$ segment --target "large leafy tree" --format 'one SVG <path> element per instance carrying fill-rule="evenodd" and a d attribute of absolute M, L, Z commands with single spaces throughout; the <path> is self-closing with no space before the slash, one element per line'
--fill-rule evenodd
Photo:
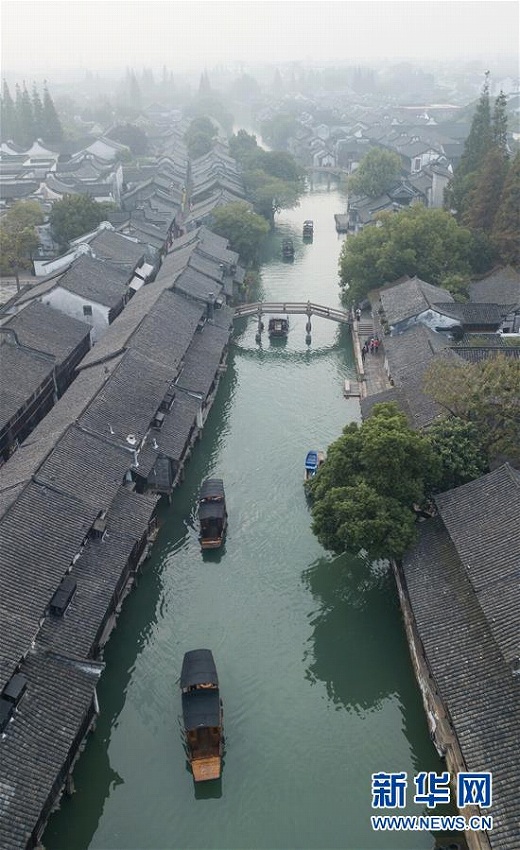
<path fill-rule="evenodd" d="M 425 373 L 424 388 L 435 400 L 451 414 L 473 425 L 479 434 L 480 442 L 490 461 L 496 458 L 508 457 L 514 460 L 520 459 L 520 360 L 500 355 L 492 360 L 454 365 L 442 360 L 435 360 Z"/>
<path fill-rule="evenodd" d="M 261 132 L 263 137 L 278 150 L 286 150 L 288 139 L 295 134 L 298 125 L 294 116 L 285 113 L 281 113 L 265 120 L 261 124 Z"/>
<path fill-rule="evenodd" d="M 35 130 L 32 106 L 30 97 L 24 81 L 22 89 L 18 84 L 16 87 L 16 101 L 18 140 L 20 145 L 26 148 L 30 146 L 35 138 Z"/>
<path fill-rule="evenodd" d="M 18 289 L 19 287 L 19 270 L 31 267 L 31 255 L 37 248 L 39 244 L 39 238 L 35 226 L 43 224 L 44 218 L 43 214 L 38 203 L 31 201 L 18 201 L 0 220 L 0 253 L 2 274 L 15 274 Z"/>
<path fill-rule="evenodd" d="M 357 169 L 349 179 L 349 189 L 356 194 L 363 194 L 371 197 L 375 197 L 387 191 L 398 181 L 402 168 L 401 159 L 397 153 L 372 147 L 362 159 Z"/>
<path fill-rule="evenodd" d="M 213 213 L 212 231 L 229 239 L 230 248 L 238 253 L 243 262 L 250 264 L 256 262 L 259 247 L 269 230 L 269 226 L 264 218 L 254 213 L 246 201 L 239 201 L 216 208 Z"/>
<path fill-rule="evenodd" d="M 466 421 L 455 416 L 450 416 L 437 421 L 430 426 L 426 434 L 441 464 L 441 473 L 435 488 L 442 492 L 459 486 L 479 477 L 488 470 L 488 462 L 478 429 L 474 423 Z"/>
<path fill-rule="evenodd" d="M 49 219 L 53 236 L 60 245 L 64 247 L 73 239 L 92 230 L 112 212 L 117 208 L 115 204 L 108 202 L 98 203 L 88 196 L 84 195 L 65 196 L 61 201 L 55 202 L 50 212 Z"/>
<path fill-rule="evenodd" d="M 462 217 L 464 225 L 475 231 L 481 230 L 486 233 L 491 233 L 499 206 L 504 184 L 508 169 L 508 160 L 499 146 L 493 145 L 486 154 L 479 170 L 474 176 L 473 187 L 468 194 L 468 203 Z"/>
<path fill-rule="evenodd" d="M 147 153 L 148 140 L 145 132 L 139 127 L 129 123 L 124 124 L 119 124 L 107 133 L 108 137 L 120 143 L 125 145 L 136 155 L 143 155 Z"/>
<path fill-rule="evenodd" d="M 471 233 L 459 225 L 448 212 L 438 209 L 427 209 L 419 203 L 397 213 L 382 213 L 379 218 L 380 224 L 367 228 L 344 242 L 339 261 L 340 275 L 340 285 L 343 290 L 342 300 L 349 307 L 361 301 L 371 289 L 379 287 L 404 275 L 415 275 L 433 284 L 442 285 L 444 280 L 454 275 L 466 277 L 471 273 L 473 257 L 472 252 L 473 245 Z"/>
<path fill-rule="evenodd" d="M 313 531 L 324 546 L 335 552 L 365 550 L 370 558 L 400 557 L 416 538 L 414 504 L 423 502 L 432 490 L 440 474 L 439 461 L 428 439 L 408 426 L 405 415 L 393 404 L 375 405 L 372 416 L 361 425 L 353 423 L 346 426 L 341 437 L 329 447 L 327 461 L 308 485 L 312 499 Z"/>

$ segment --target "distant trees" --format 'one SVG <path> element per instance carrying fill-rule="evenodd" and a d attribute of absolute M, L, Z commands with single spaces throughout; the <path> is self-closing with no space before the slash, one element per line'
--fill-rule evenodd
<path fill-rule="evenodd" d="M 97 203 L 87 195 L 70 195 L 54 203 L 50 212 L 49 220 L 53 237 L 62 247 L 66 247 L 70 241 L 96 228 L 99 223 L 107 218 L 109 214 L 117 208 L 115 204 L 108 202 Z"/>
<path fill-rule="evenodd" d="M 218 207 L 213 212 L 212 231 L 228 239 L 230 248 L 238 253 L 242 261 L 247 264 L 252 264 L 256 262 L 260 245 L 269 231 L 269 226 L 265 219 L 253 212 L 248 203 L 244 201 L 239 201 Z"/>
<path fill-rule="evenodd" d="M 397 153 L 372 147 L 362 159 L 356 171 L 349 177 L 348 184 L 351 191 L 357 194 L 363 194 L 373 198 L 382 194 L 396 184 L 402 171 L 402 162 L 400 157 Z"/>
<path fill-rule="evenodd" d="M 35 84 L 32 90 L 32 98 L 29 94 L 24 81 L 23 86 L 16 84 L 14 102 L 6 81 L 4 79 L 0 104 L 0 122 L 3 141 L 12 141 L 24 148 L 28 148 L 39 137 L 46 143 L 60 142 L 63 138 L 63 129 L 47 86 L 45 81 L 43 91 L 43 103 Z"/>
<path fill-rule="evenodd" d="M 18 201 L 0 218 L 0 261 L 2 274 L 14 274 L 19 289 L 19 270 L 31 268 L 31 257 L 38 247 L 39 239 L 35 226 L 43 224 L 45 219 L 38 203 L 33 201 Z"/>
<path fill-rule="evenodd" d="M 507 264 L 520 265 L 520 153 L 517 153 L 509 166 L 505 179 L 497 211 L 493 222 L 492 239 L 502 261 Z"/>
<path fill-rule="evenodd" d="M 193 119 L 184 136 L 190 158 L 194 159 L 202 156 L 206 154 L 212 149 L 217 133 L 217 129 L 209 117 L 205 116 L 201 116 Z"/>
<path fill-rule="evenodd" d="M 230 139 L 230 153 L 240 162 L 245 189 L 254 205 L 255 211 L 266 218 L 270 225 L 274 226 L 274 216 L 282 209 L 296 206 L 304 186 L 301 173 L 293 157 L 289 153 L 278 151 L 266 151 L 257 144 L 256 137 L 242 130 Z"/>
<path fill-rule="evenodd" d="M 262 121 L 260 126 L 262 137 L 275 148 L 281 150 L 286 150 L 288 139 L 293 136 L 297 128 L 297 122 L 294 116 L 284 113 L 280 113 L 269 119 Z"/>
<path fill-rule="evenodd" d="M 141 128 L 129 123 L 119 124 L 107 133 L 107 137 L 127 146 L 137 156 L 146 154 L 148 146 L 148 139 L 145 132 Z"/>
<path fill-rule="evenodd" d="M 391 282 L 404 275 L 417 276 L 432 284 L 439 285 L 447 284 L 457 275 L 456 286 L 460 287 L 460 280 L 466 280 L 472 270 L 474 243 L 470 231 L 458 224 L 449 212 L 438 209 L 426 209 L 421 203 L 395 213 L 387 212 L 379 216 L 380 226 L 369 227 L 344 242 L 339 261 L 340 275 L 340 285 L 343 290 L 342 299 L 345 305 L 352 306 L 362 301 L 370 290 Z"/>

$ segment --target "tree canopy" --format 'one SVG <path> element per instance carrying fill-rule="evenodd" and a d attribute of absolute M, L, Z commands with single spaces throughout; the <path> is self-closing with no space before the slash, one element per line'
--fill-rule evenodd
<path fill-rule="evenodd" d="M 351 191 L 357 194 L 364 194 L 372 198 L 382 194 L 395 185 L 399 178 L 402 168 L 401 158 L 397 153 L 372 147 L 362 159 L 356 171 L 349 177 L 348 184 Z"/>
<path fill-rule="evenodd" d="M 492 239 L 499 253 L 501 259 L 505 264 L 520 265 L 520 156 L 520 151 L 515 156 L 509 167 L 504 183 L 497 211 L 493 223 Z"/>
<path fill-rule="evenodd" d="M 448 212 L 440 209 L 428 209 L 418 204 L 396 213 L 386 212 L 380 214 L 378 223 L 345 240 L 340 255 L 340 285 L 343 290 L 342 300 L 348 306 L 352 306 L 364 299 L 370 290 L 395 280 L 404 275 L 417 276 L 435 285 L 440 285 L 452 275 L 467 277 L 471 273 L 474 259 L 472 237 L 470 231 L 460 226 Z"/>
<path fill-rule="evenodd" d="M 64 248 L 72 240 L 96 228 L 99 223 L 107 218 L 111 212 L 118 208 L 115 204 L 108 202 L 97 203 L 87 195 L 70 195 L 53 204 L 49 217 L 52 233 L 57 242 Z"/>
<path fill-rule="evenodd" d="M 425 434 L 440 462 L 441 472 L 435 488 L 440 492 L 452 489 L 479 477 L 488 470 L 488 461 L 478 428 L 473 422 L 469 422 L 455 416 L 450 416 L 433 423 Z"/>
<path fill-rule="evenodd" d="M 117 125 L 107 133 L 107 137 L 127 146 L 137 156 L 146 154 L 148 146 L 148 139 L 145 132 L 139 127 L 129 123 Z"/>
<path fill-rule="evenodd" d="M 493 359 L 474 363 L 470 362 L 454 365 L 442 360 L 435 360 L 424 374 L 424 390 L 452 415 L 474 426 L 479 436 L 479 440 L 488 460 L 505 457 L 514 460 L 520 459 L 520 361 L 500 355 Z"/>
<path fill-rule="evenodd" d="M 185 134 L 185 139 L 189 156 L 194 159 L 202 156 L 209 152 L 212 148 L 217 134 L 217 128 L 206 114 L 193 119 Z"/>
<path fill-rule="evenodd" d="M 293 135 L 297 129 L 298 125 L 294 116 L 285 113 L 281 113 L 261 122 L 261 135 L 275 148 L 279 150 L 286 150 L 288 139 Z"/>
<path fill-rule="evenodd" d="M 15 274 L 17 285 L 19 285 L 19 270 L 25 268 L 31 268 L 31 255 L 38 248 L 39 238 L 35 226 L 43 224 L 45 219 L 38 203 L 33 201 L 19 201 L 12 206 L 10 210 L 0 219 L 0 257 L 2 274 Z"/>
<path fill-rule="evenodd" d="M 429 494 L 440 474 L 440 464 L 430 443 L 425 436 L 408 427 L 405 415 L 393 404 L 375 405 L 372 416 L 360 425 L 352 422 L 344 428 L 343 433 L 329 448 L 326 462 L 308 485 L 312 500 L 313 530 L 322 544 L 336 553 L 347 551 L 356 553 L 363 548 L 371 559 L 386 557 L 400 558 L 416 537 L 414 504 L 421 504 Z"/>
<path fill-rule="evenodd" d="M 269 231 L 269 226 L 265 219 L 252 211 L 249 204 L 243 200 L 218 207 L 213 211 L 212 231 L 228 239 L 230 248 L 238 253 L 242 261 L 248 264 L 252 264 L 257 260 L 260 244 Z"/>
<path fill-rule="evenodd" d="M 256 136 L 240 131 L 230 139 L 230 152 L 241 165 L 244 184 L 247 194 L 254 206 L 256 212 L 263 216 L 273 227 L 275 214 L 285 208 L 291 208 L 298 205 L 300 195 L 304 187 L 302 174 L 293 157 L 289 153 L 278 151 L 267 151 L 257 145 Z"/>

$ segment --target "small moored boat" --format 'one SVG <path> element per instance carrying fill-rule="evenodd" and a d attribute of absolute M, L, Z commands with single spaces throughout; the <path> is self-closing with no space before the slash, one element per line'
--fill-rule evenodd
<path fill-rule="evenodd" d="M 284 259 L 294 259 L 294 247 L 292 239 L 287 238 L 282 240 L 282 255 Z"/>
<path fill-rule="evenodd" d="M 282 318 L 277 317 L 269 319 L 268 330 L 268 334 L 270 338 L 281 337 L 287 337 L 289 330 L 289 322 L 288 318 Z"/>
<path fill-rule="evenodd" d="M 325 457 L 325 453 L 322 451 L 316 451 L 312 450 L 307 453 L 305 463 L 304 476 L 304 480 L 307 481 L 314 477 L 320 466 L 324 463 Z"/>
<path fill-rule="evenodd" d="M 198 513 L 200 525 L 200 533 L 199 538 L 202 549 L 212 549 L 219 548 L 223 542 L 227 526 L 227 514 L 224 488 L 222 479 L 208 479 L 203 483 L 199 496 L 199 508 Z"/>
<path fill-rule="evenodd" d="M 313 237 L 314 225 L 312 220 L 305 220 L 303 224 L 303 239 L 310 239 Z"/>
<path fill-rule="evenodd" d="M 212 653 L 208 648 L 188 651 L 184 656 L 181 673 L 180 684 L 182 695 L 182 712 L 188 756 L 195 782 L 219 779 L 221 774 L 223 746 L 223 711 L 216 668 Z"/>

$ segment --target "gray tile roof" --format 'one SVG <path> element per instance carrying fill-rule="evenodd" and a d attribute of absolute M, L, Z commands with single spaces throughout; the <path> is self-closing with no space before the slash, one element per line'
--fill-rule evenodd
<path fill-rule="evenodd" d="M 54 356 L 58 366 L 65 361 L 90 333 L 91 327 L 87 324 L 64 314 L 48 305 L 35 301 L 2 323 L 2 327 L 8 327 L 15 331 L 21 343 Z"/>
<path fill-rule="evenodd" d="M 121 578 L 136 543 L 145 533 L 159 497 L 147 495 L 139 495 L 122 487 L 117 493 L 108 511 L 106 533 L 101 540 L 89 538 L 71 572 L 72 577 L 77 581 L 77 588 L 71 603 L 63 617 L 47 617 L 38 635 L 38 645 L 78 657 L 91 657 L 96 646 L 100 630 L 117 589 L 121 587 Z"/>
<path fill-rule="evenodd" d="M 89 715 L 96 685 L 103 665 L 83 662 L 79 663 L 41 652 L 32 652 L 21 667 L 21 671 L 28 679 L 27 689 L 1 743 L 0 778 L 0 850 L 21 850 L 32 845 L 29 838 L 39 822 L 40 815 L 53 791 L 55 783 L 61 784 L 68 757 L 71 743 Z"/>
<path fill-rule="evenodd" d="M 488 834 L 492 850 L 518 850 L 520 846 L 520 832 L 518 828 L 518 789 L 520 785 L 520 749 L 518 745 L 518 729 L 520 725 L 520 693 L 518 680 L 512 676 L 490 631 L 490 625 L 474 592 L 466 571 L 460 561 L 455 547 L 441 520 L 438 516 L 420 525 L 420 542 L 403 558 L 403 570 L 414 616 L 432 677 L 447 709 L 468 770 L 478 772 L 491 770 L 493 777 L 493 805 L 494 827 Z M 488 530 L 493 525 L 487 519 L 493 512 L 483 505 L 482 526 L 475 529 L 474 546 L 487 545 Z M 489 572 L 494 572 L 495 560 L 493 556 L 488 562 Z"/>
<path fill-rule="evenodd" d="M 380 298 L 385 311 L 386 317 L 390 325 L 394 325 L 408 318 L 414 317 L 427 310 L 439 302 L 453 302 L 453 298 L 447 290 L 432 285 L 415 277 L 402 283 L 380 291 Z"/>
<path fill-rule="evenodd" d="M 195 425 L 197 413 L 200 405 L 199 401 L 186 393 L 177 391 L 171 410 L 166 414 L 164 422 L 160 430 L 152 430 L 147 437 L 146 443 L 139 456 L 140 470 L 148 476 L 154 465 L 156 458 L 161 454 L 173 460 L 178 461 L 182 458 Z"/>
<path fill-rule="evenodd" d="M 207 395 L 214 380 L 223 351 L 229 341 L 229 330 L 207 323 L 202 332 L 195 335 L 186 355 L 185 364 L 178 381 L 179 385 L 190 390 Z"/>
<path fill-rule="evenodd" d="M 38 631 L 40 620 L 53 595 L 72 560 L 79 551 L 83 540 L 100 509 L 88 509 L 80 499 L 59 492 L 55 489 L 31 482 L 24 489 L 0 522 L 0 619 L 2 623 L 0 634 L 0 672 L 9 679 L 19 661 L 27 652 Z M 0 679 L 2 687 L 6 679 Z"/>
<path fill-rule="evenodd" d="M 194 299 L 205 302 L 209 299 L 210 295 L 216 296 L 220 294 L 222 290 L 222 285 L 203 274 L 197 271 L 189 264 L 176 279 L 175 286 L 175 290 L 184 294 Z"/>
<path fill-rule="evenodd" d="M 55 361 L 53 357 L 35 353 L 8 342 L 2 342 L 0 346 L 0 359 L 1 363 L 0 376 L 0 407 L 1 413 L 0 428 L 13 418 L 18 411 L 45 382 L 51 378 L 55 365 Z"/>
<path fill-rule="evenodd" d="M 455 319 L 465 326 L 470 327 L 475 325 L 480 327 L 484 325 L 497 328 L 510 310 L 510 305 L 501 305 L 494 303 L 462 303 L 450 302 L 446 303 L 440 302 L 436 304 L 436 309 L 441 313 Z"/>
<path fill-rule="evenodd" d="M 360 406 L 363 421 L 368 419 L 372 413 L 374 406 L 381 403 L 393 403 L 397 404 L 399 408 L 406 416 L 410 427 L 415 427 L 415 423 L 412 412 L 410 411 L 406 395 L 401 388 L 395 386 L 383 391 L 360 399 Z"/>
<path fill-rule="evenodd" d="M 84 413 L 79 421 L 82 426 L 118 446 L 123 446 L 128 460 L 128 468 L 133 465 L 133 448 L 138 449 L 141 441 L 150 427 L 151 422 L 175 376 L 171 368 L 164 367 L 139 353 L 129 350 L 124 355 L 119 365 Z M 126 439 L 132 434 L 136 441 L 133 445 Z"/>
<path fill-rule="evenodd" d="M 94 255 L 97 259 L 104 260 L 117 265 L 127 272 L 133 271 L 135 267 L 140 264 L 146 252 L 146 245 L 141 243 L 137 243 L 121 234 L 110 230 L 101 230 L 89 243 Z"/>
<path fill-rule="evenodd" d="M 485 614 L 494 637 L 506 662 L 511 664 L 515 659 L 520 660 L 520 587 L 520 473 L 505 463 L 503 466 L 476 480 L 440 495 L 435 500 L 440 514 L 457 551 L 479 603 Z"/>
<path fill-rule="evenodd" d="M 127 285 L 131 276 L 128 270 L 121 269 L 107 262 L 92 258 L 86 255 L 82 255 L 72 263 L 68 270 L 58 278 L 57 285 L 71 292 L 84 298 L 111 308 L 117 308 L 127 291 Z"/>
<path fill-rule="evenodd" d="M 506 267 L 491 272 L 480 280 L 471 282 L 468 288 L 471 302 L 494 302 L 502 304 L 513 304 L 520 307 L 520 273 L 516 271 L 511 267 Z"/>

